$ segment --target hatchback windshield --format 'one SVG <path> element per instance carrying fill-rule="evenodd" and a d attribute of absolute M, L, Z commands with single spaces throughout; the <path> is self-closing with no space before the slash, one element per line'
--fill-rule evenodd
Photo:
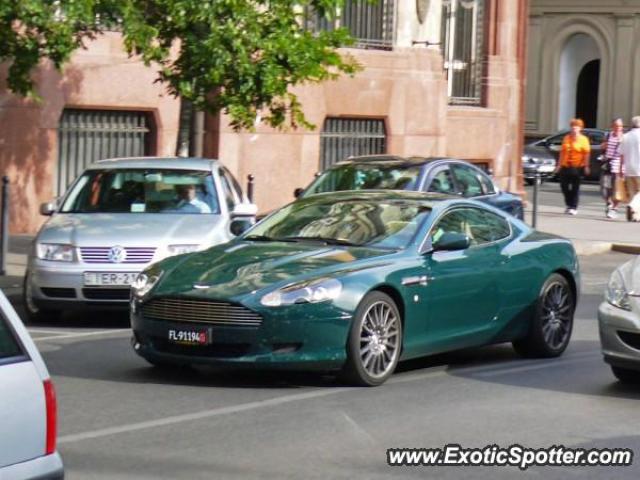
<path fill-rule="evenodd" d="M 209 172 L 199 171 L 160 169 L 108 169 L 109 170 L 87 170 L 72 188 L 62 206 L 61 212 L 66 213 L 169 213 L 202 214 L 219 213 L 219 203 L 212 176 Z"/>
<path fill-rule="evenodd" d="M 352 245 L 364 245 L 397 249 L 407 247 L 423 220 L 429 215 L 430 209 L 423 205 L 407 202 L 381 201 L 376 202 L 368 200 L 354 199 L 324 203 L 300 201 L 283 208 L 254 227 L 244 238 L 248 240 L 265 241 L 319 241 L 331 244 Z"/>
<path fill-rule="evenodd" d="M 416 166 L 410 167 L 394 165 L 374 164 L 348 164 L 333 168 L 322 173 L 304 192 L 304 196 L 324 192 L 351 190 L 389 189 L 394 190 L 417 190 L 420 173 L 420 167 Z"/>

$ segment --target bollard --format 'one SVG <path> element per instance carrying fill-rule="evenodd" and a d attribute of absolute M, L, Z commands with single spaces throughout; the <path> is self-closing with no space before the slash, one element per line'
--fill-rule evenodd
<path fill-rule="evenodd" d="M 539 172 L 534 173 L 533 197 L 532 221 L 532 227 L 536 229 L 537 222 L 537 218 L 538 196 L 538 191 L 541 180 L 541 176 Z"/>
<path fill-rule="evenodd" d="M 0 214 L 0 275 L 6 275 L 6 265 L 8 253 L 9 227 L 9 179 L 7 176 L 3 176 L 2 181 L 2 204 Z"/>
<path fill-rule="evenodd" d="M 254 187 L 254 175 L 250 174 L 247 177 L 248 180 L 247 185 L 247 196 L 250 202 L 253 203 Z"/>

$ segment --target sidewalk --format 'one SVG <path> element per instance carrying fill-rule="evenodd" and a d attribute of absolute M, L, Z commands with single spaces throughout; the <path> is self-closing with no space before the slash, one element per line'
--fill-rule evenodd
<path fill-rule="evenodd" d="M 604 202 L 600 196 L 598 186 L 594 184 L 583 184 L 581 188 L 580 205 L 576 217 L 564 213 L 565 208 L 558 183 L 548 182 L 540 186 L 537 225 L 538 230 L 549 232 L 571 239 L 579 255 L 589 255 L 614 250 L 629 253 L 640 254 L 640 223 L 626 222 L 624 207 L 618 207 L 618 219 L 609 219 L 605 217 Z M 529 204 L 525 211 L 525 221 L 530 225 L 532 220 L 532 213 L 533 187 L 526 187 Z"/>
<path fill-rule="evenodd" d="M 640 223 L 627 222 L 624 216 L 624 208 L 619 208 L 619 218 L 615 220 L 607 219 L 604 215 L 604 203 L 599 195 L 598 186 L 593 184 L 583 185 L 578 215 L 572 216 L 564 214 L 564 206 L 558 183 L 548 182 L 540 186 L 537 225 L 538 230 L 549 232 L 571 239 L 579 255 L 590 255 L 615 250 L 629 253 L 640 254 Z M 16 295 L 20 293 L 27 260 L 27 256 L 33 236 L 25 235 L 15 235 L 10 238 L 6 276 L 0 276 L 0 286 L 7 295 Z M 525 212 L 525 221 L 530 225 L 532 220 L 532 211 L 533 187 L 526 187 L 529 203 Z"/>

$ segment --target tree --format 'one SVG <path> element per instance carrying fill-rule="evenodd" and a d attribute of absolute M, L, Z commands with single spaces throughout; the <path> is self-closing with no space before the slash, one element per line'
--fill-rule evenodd
<path fill-rule="evenodd" d="M 192 103 L 196 109 L 227 112 L 235 129 L 253 129 L 258 115 L 272 127 L 303 126 L 312 127 L 305 118 L 301 104 L 290 88 L 309 82 L 321 82 L 343 73 L 353 74 L 360 68 L 353 58 L 340 55 L 335 49 L 350 44 L 351 38 L 344 29 L 316 32 L 305 29 L 303 18 L 305 10 L 310 8 L 321 14 L 335 16 L 345 0 L 11 0 L 0 2 L 0 61 L 10 61 L 6 82 L 10 90 L 21 95 L 36 95 L 30 74 L 42 59 L 49 59 L 57 69 L 61 68 L 74 50 L 86 46 L 86 42 L 115 24 L 121 30 L 128 53 L 139 56 L 148 65 L 158 67 L 158 80 L 166 85 L 170 93 Z"/>

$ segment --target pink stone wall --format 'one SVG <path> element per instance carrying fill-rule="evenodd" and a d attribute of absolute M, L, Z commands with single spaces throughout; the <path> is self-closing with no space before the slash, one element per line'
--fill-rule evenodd
<path fill-rule="evenodd" d="M 51 200 L 55 189 L 58 147 L 58 124 L 64 108 L 121 109 L 148 111 L 152 113 L 157 129 L 151 143 L 156 146 L 155 155 L 172 155 L 175 151 L 178 124 L 179 102 L 165 92 L 163 87 L 153 82 L 156 77 L 155 71 L 125 54 L 118 33 L 107 33 L 88 45 L 89 49 L 76 52 L 61 74 L 48 63 L 43 63 L 34 76 L 36 87 L 43 101 L 25 100 L 9 93 L 4 82 L 6 70 L 0 71 L 0 157 L 0 172 L 9 176 L 12 190 L 10 216 L 12 233 L 34 233 L 45 220 L 37 213 L 40 203 Z"/>

